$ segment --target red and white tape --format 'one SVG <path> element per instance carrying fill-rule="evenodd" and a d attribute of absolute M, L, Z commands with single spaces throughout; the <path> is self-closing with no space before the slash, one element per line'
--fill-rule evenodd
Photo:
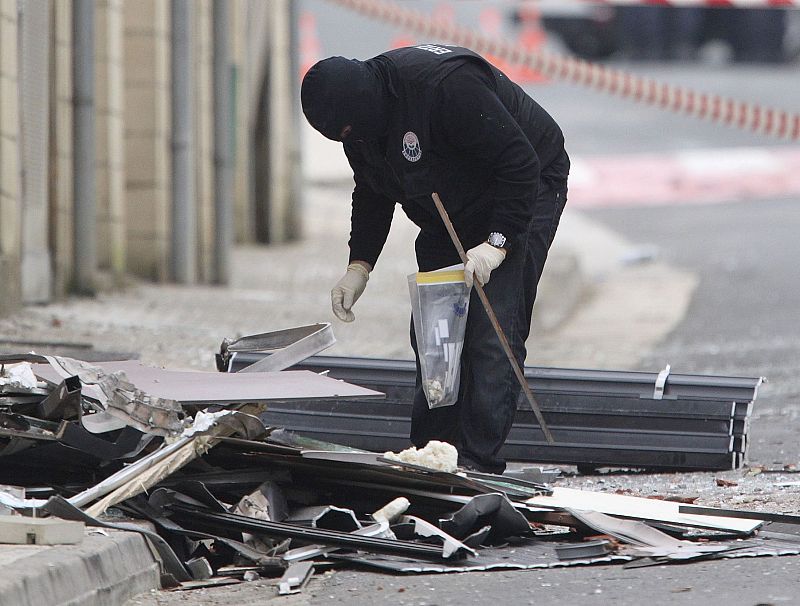
<path fill-rule="evenodd" d="M 611 5 L 636 5 L 678 7 L 737 8 L 788 8 L 800 6 L 800 0 L 584 0 L 587 2 Z"/>
<path fill-rule="evenodd" d="M 714 94 L 699 92 L 577 59 L 541 50 L 531 50 L 500 40 L 484 36 L 472 30 L 386 0 L 327 0 L 367 16 L 412 31 L 431 40 L 445 40 L 474 50 L 479 53 L 501 58 L 511 64 L 524 66 L 551 78 L 568 81 L 600 91 L 713 122 L 781 139 L 800 140 L 800 114 L 762 106 Z"/>

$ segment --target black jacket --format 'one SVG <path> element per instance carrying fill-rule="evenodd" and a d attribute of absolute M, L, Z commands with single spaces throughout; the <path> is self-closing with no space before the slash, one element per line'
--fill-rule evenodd
<path fill-rule="evenodd" d="M 388 235 L 395 203 L 401 204 L 405 213 L 427 236 L 449 238 L 431 198 L 431 192 L 438 192 L 466 249 L 483 242 L 491 231 L 499 231 L 511 239 L 525 230 L 531 216 L 540 178 L 564 182 L 570 169 L 562 132 L 552 117 L 511 80 L 472 51 L 454 46 L 423 45 L 390 51 L 368 61 L 382 75 L 392 100 L 387 135 L 378 141 L 345 140 L 344 149 L 354 173 L 355 186 L 352 199 L 350 260 L 364 260 L 374 266 Z"/>

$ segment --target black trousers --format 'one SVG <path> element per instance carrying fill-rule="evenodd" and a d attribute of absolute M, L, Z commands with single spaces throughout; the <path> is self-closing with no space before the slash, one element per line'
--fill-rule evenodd
<path fill-rule="evenodd" d="M 452 406 L 430 409 L 421 385 L 419 358 L 412 319 L 411 326 L 411 343 L 416 355 L 417 369 L 416 389 L 411 422 L 411 442 L 418 447 L 424 447 L 430 439 L 450 442 L 458 449 L 460 464 L 493 473 L 503 473 L 506 463 L 498 454 L 511 429 L 521 388 L 493 327 L 475 291 L 471 295 L 462 359 L 460 391 L 458 401 Z M 514 241 L 503 263 L 494 271 L 484 289 L 519 364 L 523 366 L 526 355 L 525 342 L 529 336 L 533 306 L 540 277 L 566 201 L 566 181 L 543 181 L 540 185 L 532 219 L 525 232 Z M 420 234 L 416 247 L 418 265 L 421 271 L 428 271 L 460 262 L 451 243 Z"/>

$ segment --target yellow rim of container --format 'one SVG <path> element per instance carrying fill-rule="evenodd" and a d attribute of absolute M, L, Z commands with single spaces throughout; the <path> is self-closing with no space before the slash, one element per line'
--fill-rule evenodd
<path fill-rule="evenodd" d="M 416 277 L 416 282 L 419 284 L 432 284 L 441 283 L 464 282 L 464 270 L 452 270 L 450 271 L 417 272 Z"/>

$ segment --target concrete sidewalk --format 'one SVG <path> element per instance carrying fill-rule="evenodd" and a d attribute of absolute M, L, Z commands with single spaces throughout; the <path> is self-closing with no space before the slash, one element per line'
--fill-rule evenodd
<path fill-rule="evenodd" d="M 324 321 L 333 322 L 337 343 L 325 354 L 401 358 L 412 358 L 408 337 L 410 307 L 405 276 L 414 271 L 413 240 L 417 229 L 398 211 L 388 242 L 364 294 L 355 307 L 356 321 L 350 325 L 336 321 L 330 311 L 329 290 L 346 268 L 349 225 L 349 176 L 337 155 L 320 141 L 309 146 L 322 153 L 306 157 L 317 169 L 308 171 L 303 213 L 304 238 L 290 244 L 269 247 L 243 246 L 234 251 L 234 268 L 231 287 L 157 285 L 133 282 L 126 290 L 104 293 L 93 299 L 75 298 L 53 305 L 29 307 L 0 321 L 0 351 L 15 352 L 33 350 L 96 359 L 127 351 L 147 363 L 174 368 L 214 369 L 214 355 L 222 339 Z M 536 365 L 602 368 L 630 368 L 684 316 L 696 278 L 662 263 L 567 206 L 541 285 L 527 363 Z M 82 545 L 66 547 L 0 546 L 0 605 L 119 604 L 134 595 L 158 586 L 157 563 L 142 538 L 137 534 L 112 532 L 107 536 L 89 534 Z"/>

